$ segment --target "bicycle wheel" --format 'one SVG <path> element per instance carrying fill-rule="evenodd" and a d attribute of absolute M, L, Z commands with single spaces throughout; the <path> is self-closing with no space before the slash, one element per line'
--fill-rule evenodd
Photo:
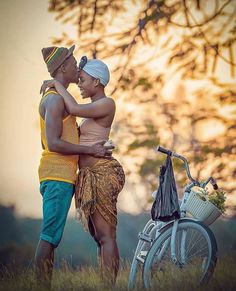
<path fill-rule="evenodd" d="M 138 270 L 140 263 L 137 259 L 137 257 L 140 253 L 141 252 L 146 250 L 147 252 L 147 248 L 150 248 L 150 243 L 148 243 L 143 240 L 139 239 L 134 255 L 131 266 L 129 275 L 128 284 L 128 289 L 130 290 L 134 288 L 135 287 Z M 142 233 L 147 234 L 147 235 L 151 232 L 153 228 L 156 224 L 157 223 L 152 220 L 149 220 L 146 224 L 142 231 Z"/>
<path fill-rule="evenodd" d="M 143 269 L 143 283 L 145 288 L 163 287 L 163 284 L 171 290 L 176 288 L 178 284 L 188 284 L 188 286 L 195 286 L 200 283 L 206 283 L 212 274 L 217 260 L 217 246 L 215 238 L 211 230 L 201 222 L 190 219 L 181 219 L 179 222 L 175 239 L 175 253 L 177 262 L 173 262 L 171 254 L 171 246 L 170 246 L 173 223 L 169 224 L 161 230 L 162 232 L 160 236 L 155 241 L 147 254 Z"/>

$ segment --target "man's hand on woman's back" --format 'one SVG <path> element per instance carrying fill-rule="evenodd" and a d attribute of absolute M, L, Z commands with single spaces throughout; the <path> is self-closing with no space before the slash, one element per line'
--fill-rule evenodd
<path fill-rule="evenodd" d="M 114 145 L 108 146 L 105 147 L 104 145 L 106 141 L 102 141 L 97 143 L 93 145 L 92 144 L 92 148 L 93 154 L 92 155 L 99 158 L 99 157 L 103 158 L 101 157 L 111 158 L 112 154 L 112 150 L 116 147 L 112 146 Z"/>

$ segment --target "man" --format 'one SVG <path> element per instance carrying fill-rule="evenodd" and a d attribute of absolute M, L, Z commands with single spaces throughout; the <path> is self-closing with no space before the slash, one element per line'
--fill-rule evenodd
<path fill-rule="evenodd" d="M 54 89 L 50 89 L 43 97 L 39 106 L 42 145 L 44 149 L 40 163 L 39 170 L 40 189 L 43 199 L 43 221 L 40 239 L 35 256 L 36 270 L 36 274 L 39 281 L 50 285 L 53 267 L 54 255 L 54 250 L 58 245 L 61 239 L 74 190 L 74 186 L 76 179 L 76 173 L 78 161 L 78 155 L 85 154 L 89 154 L 98 157 L 103 157 L 109 155 L 109 150 L 113 147 L 103 147 L 102 142 L 90 147 L 78 145 L 78 135 L 75 117 L 68 114 L 62 97 Z M 51 76 L 60 82 L 67 88 L 70 83 L 78 83 L 77 63 L 73 55 L 75 45 L 69 49 L 62 47 L 50 47 L 42 49 L 43 57 Z"/>

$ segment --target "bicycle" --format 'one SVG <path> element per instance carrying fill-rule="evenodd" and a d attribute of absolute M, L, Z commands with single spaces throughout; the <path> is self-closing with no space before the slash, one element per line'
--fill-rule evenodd
<path fill-rule="evenodd" d="M 211 176 L 202 182 L 200 182 L 192 178 L 186 158 L 165 148 L 158 146 L 157 151 L 183 161 L 185 170 L 190 183 L 185 187 L 182 201 L 180 203 L 180 218 L 169 222 L 165 222 L 149 220 L 142 231 L 139 234 L 139 239 L 132 262 L 129 276 L 128 289 L 133 289 L 136 283 L 138 270 L 141 266 L 142 276 L 142 283 L 146 289 L 153 287 L 162 279 L 166 270 L 171 271 L 174 277 L 181 276 L 186 277 L 186 273 L 191 275 L 191 281 L 194 277 L 198 283 L 206 283 L 213 273 L 217 260 L 217 243 L 214 234 L 208 226 L 216 220 L 221 214 L 220 210 L 208 201 L 202 201 L 199 196 L 192 188 L 196 186 L 205 189 L 210 182 L 215 190 L 219 189 L 216 182 Z M 187 217 L 187 213 L 191 213 L 192 217 Z"/>

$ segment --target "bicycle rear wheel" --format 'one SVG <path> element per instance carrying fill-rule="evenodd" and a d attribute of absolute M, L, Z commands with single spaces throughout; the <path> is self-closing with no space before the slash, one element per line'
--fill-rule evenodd
<path fill-rule="evenodd" d="M 206 283 L 212 274 L 217 260 L 217 246 L 215 238 L 211 230 L 201 222 L 188 219 L 181 219 L 179 222 L 176 234 L 175 243 L 175 253 L 177 262 L 173 262 L 171 255 L 171 248 L 170 246 L 173 222 L 162 229 L 162 233 L 153 244 L 146 257 L 142 273 L 144 286 L 146 288 L 164 287 L 163 284 L 171 290 L 176 288 L 178 284 L 188 284 L 188 286 L 195 286 L 200 283 Z"/>

